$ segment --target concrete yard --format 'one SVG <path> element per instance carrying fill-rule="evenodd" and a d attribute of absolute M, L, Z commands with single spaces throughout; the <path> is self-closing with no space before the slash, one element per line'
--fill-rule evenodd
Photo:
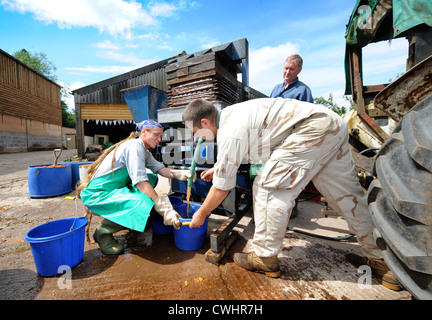
<path fill-rule="evenodd" d="M 188 252 L 177 249 L 172 235 L 161 236 L 152 234 L 150 225 L 144 233 L 132 231 L 122 231 L 115 236 L 126 245 L 125 253 L 118 256 L 103 256 L 96 243 L 85 243 L 83 261 L 68 274 L 49 277 L 42 277 L 37 274 L 30 246 L 24 239 L 28 230 L 45 222 L 52 211 L 52 219 L 74 217 L 76 209 L 74 201 L 65 201 L 55 208 L 66 196 L 75 196 L 75 190 L 63 196 L 40 199 L 33 199 L 28 196 L 27 168 L 31 165 L 53 163 L 52 151 L 29 152 L 31 153 L 0 154 L 0 299 L 7 300 L 104 300 L 109 299 L 128 300 L 132 299 L 145 300 L 296 300 L 300 299 L 317 300 L 412 300 L 408 291 L 394 292 L 382 286 L 373 278 L 369 278 L 345 261 L 344 255 L 349 252 L 360 253 L 355 237 L 345 241 L 330 241 L 288 230 L 280 256 L 282 276 L 276 280 L 244 270 L 233 262 L 233 253 L 241 251 L 248 251 L 254 230 L 252 210 L 248 211 L 235 228 L 240 236 L 217 266 L 206 261 L 205 254 L 209 247 L 209 235 L 228 218 L 220 215 L 210 215 L 206 242 L 203 248 L 197 251 Z M 322 203 L 307 201 L 299 203 L 299 215 L 291 220 L 289 226 L 312 233 L 334 237 L 349 234 L 346 223 L 341 217 L 321 216 Z M 71 158 L 77 150 L 63 150 L 60 161 Z M 161 193 L 167 190 L 167 181 L 162 180 L 155 189 Z M 91 235 L 101 218 L 94 215 L 91 225 Z M 78 216 L 85 216 L 83 204 L 78 201 L 77 212 Z"/>

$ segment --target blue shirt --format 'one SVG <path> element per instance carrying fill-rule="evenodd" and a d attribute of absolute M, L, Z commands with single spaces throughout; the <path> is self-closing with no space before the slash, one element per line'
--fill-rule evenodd
<path fill-rule="evenodd" d="M 287 99 L 289 98 L 307 102 L 314 103 L 314 102 L 310 88 L 305 84 L 303 82 L 299 81 L 298 76 L 293 82 L 289 84 L 288 88 L 285 89 L 285 83 L 278 84 L 272 91 L 270 97 L 275 98 L 279 97 Z"/>

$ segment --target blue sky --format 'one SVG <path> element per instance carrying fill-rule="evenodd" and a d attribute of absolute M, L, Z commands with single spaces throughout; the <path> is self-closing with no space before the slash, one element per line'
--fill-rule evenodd
<path fill-rule="evenodd" d="M 73 90 L 184 52 L 191 53 L 246 37 L 249 43 L 249 58 L 250 86 L 268 95 L 276 84 L 282 82 L 282 69 L 286 56 L 298 52 L 304 59 L 304 67 L 298 78 L 310 86 L 314 97 L 333 95 L 337 103 L 344 104 L 343 95 L 345 86 L 344 65 L 345 43 L 345 30 L 356 0 L 306 0 L 302 1 L 282 0 L 216 0 L 152 0 L 148 1 L 128 0 L 0 0 L 0 49 L 12 54 L 24 48 L 32 53 L 43 52 L 55 64 L 59 84 L 66 85 Z M 378 43 L 364 50 L 365 84 L 378 84 L 383 83 L 403 72 L 408 49 L 407 41 L 403 39 Z M 74 100 L 69 98 L 67 102 L 71 106 Z"/>

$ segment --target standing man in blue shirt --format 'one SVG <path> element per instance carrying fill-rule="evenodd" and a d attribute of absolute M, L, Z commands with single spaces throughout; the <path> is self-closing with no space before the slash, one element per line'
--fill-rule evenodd
<path fill-rule="evenodd" d="M 300 55 L 295 54 L 288 57 L 285 62 L 284 66 L 283 73 L 284 82 L 275 86 L 271 93 L 270 97 L 275 98 L 279 97 L 284 98 L 289 98 L 307 102 L 314 103 L 311 91 L 309 87 L 298 79 L 298 75 L 302 69 L 303 61 Z"/>

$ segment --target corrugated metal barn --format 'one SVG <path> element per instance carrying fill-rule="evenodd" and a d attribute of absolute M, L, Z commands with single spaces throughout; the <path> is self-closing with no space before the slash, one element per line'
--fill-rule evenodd
<path fill-rule="evenodd" d="M 78 156 L 83 157 L 86 149 L 89 145 L 99 145 L 109 141 L 115 143 L 127 137 L 135 128 L 132 115 L 124 98 L 120 90 L 142 85 L 149 85 L 154 87 L 163 91 L 167 90 L 165 69 L 164 68 L 168 61 L 168 59 L 132 71 L 79 89 L 73 91 L 75 104 L 76 123 L 77 135 L 77 148 Z"/>
<path fill-rule="evenodd" d="M 62 147 L 62 138 L 61 134 L 62 126 L 62 115 L 60 99 L 60 92 L 61 86 L 30 68 L 4 51 L 0 50 L 0 152 L 18 152 L 49 148 L 58 148 Z"/>
<path fill-rule="evenodd" d="M 246 39 L 243 39 L 191 54 L 183 53 L 175 57 L 169 58 L 118 76 L 78 89 L 73 91 L 75 103 L 77 138 L 77 149 L 79 157 L 84 157 L 88 145 L 100 145 L 109 141 L 115 143 L 127 137 L 135 128 L 133 118 L 122 92 L 126 89 L 147 85 L 165 93 L 169 92 L 170 87 L 167 83 L 167 71 L 173 70 L 173 65 L 190 61 L 208 54 L 220 53 L 233 64 L 237 64 L 238 73 L 242 73 L 242 82 L 235 80 L 239 92 L 244 92 L 239 95 L 238 103 L 243 99 L 243 95 L 247 94 L 250 98 L 265 97 L 262 93 L 248 87 L 248 44 Z"/>

